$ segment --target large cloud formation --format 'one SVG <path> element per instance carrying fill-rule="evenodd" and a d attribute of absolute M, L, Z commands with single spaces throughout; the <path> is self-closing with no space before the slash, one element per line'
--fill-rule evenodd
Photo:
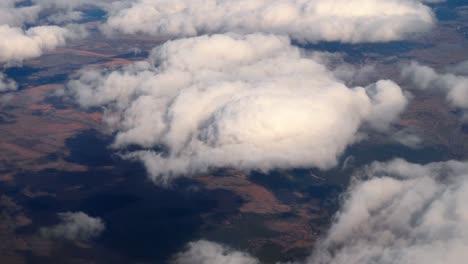
<path fill-rule="evenodd" d="M 116 131 L 114 147 L 124 149 L 128 146 L 137 145 L 149 150 L 135 151 L 125 156 L 137 158 L 143 161 L 155 182 L 165 184 L 174 176 L 204 172 L 213 167 L 233 167 L 246 170 L 255 169 L 266 170 L 277 168 L 316 167 L 326 169 L 335 165 L 338 157 L 350 143 L 355 142 L 362 125 L 384 131 L 408 103 L 399 86 L 390 81 L 383 80 L 365 87 L 348 88 L 323 65 L 312 58 L 303 55 L 300 49 L 291 45 L 289 39 L 270 35 L 255 34 L 246 36 L 230 35 L 216 35 L 170 41 L 153 50 L 149 59 L 114 71 L 96 70 L 85 71 L 67 86 L 79 104 L 85 107 L 105 106 L 107 110 L 106 120 Z M 163 148 L 159 152 L 150 150 L 154 148 Z"/>
<path fill-rule="evenodd" d="M 99 236 L 105 229 L 105 225 L 101 219 L 88 216 L 88 215 L 82 212 L 67 212 L 63 213 L 59 213 L 60 223 L 54 226 L 41 228 L 40 231 L 41 235 L 48 238 L 58 239 L 62 239 L 79 242 L 86 242 L 90 240 Z"/>
<path fill-rule="evenodd" d="M 2 0 L 0 3 L 0 24 L 4 24 L 12 26 L 22 26 L 26 23 L 31 23 L 37 20 L 39 13 L 41 9 L 40 7 L 36 5 L 28 6 L 24 6 L 18 7 L 17 4 L 22 1 L 18 0 Z"/>
<path fill-rule="evenodd" d="M 452 161 L 441 162 L 424 165 L 410 163 L 400 159 L 384 163 L 376 162 L 362 170 L 354 179 L 345 196 L 343 204 L 326 236 L 319 242 L 310 258 L 303 262 L 295 263 L 320 264 L 391 264 L 395 263 L 408 264 L 450 264 L 463 263 L 468 257 L 468 203 L 468 162 Z M 196 264 L 228 263 L 232 264 L 253 263 L 258 264 L 258 260 L 244 253 L 230 249 L 218 244 L 201 240 L 190 243 L 187 250 L 177 255 L 180 264 L 190 263 L 182 261 L 191 257 Z M 217 262 L 218 258 L 226 262 Z"/>
<path fill-rule="evenodd" d="M 425 89 L 437 90 L 445 94 L 447 100 L 452 106 L 467 110 L 468 108 L 468 60 L 448 69 L 447 73 L 437 73 L 433 68 L 414 62 L 405 66 L 402 71 L 403 77 L 411 81 L 411 82 L 416 88 Z"/>
<path fill-rule="evenodd" d="M 46 19 L 46 21 L 60 20 L 61 23 L 69 22 L 69 15 L 75 13 L 74 8 L 88 4 L 92 1 L 86 0 L 75 1 L 53 0 L 34 0 L 30 2 L 19 0 L 4 0 L 0 2 L 0 65 L 4 67 L 20 64 L 25 60 L 41 56 L 43 53 L 54 49 L 59 46 L 63 46 L 69 40 L 85 36 L 86 32 L 84 28 L 76 25 L 68 25 L 62 26 L 46 24 L 40 19 L 43 12 L 50 9 L 56 10 L 53 15 Z M 17 89 L 17 84 L 0 72 L 0 92 L 12 91 Z"/>
<path fill-rule="evenodd" d="M 99 7 L 104 8 L 113 4 L 114 0 L 102 0 L 98 1 L 86 0 L 33 0 L 29 1 L 19 0 L 2 0 L 0 3 L 0 65 L 4 67 L 20 64 L 25 60 L 38 57 L 47 52 L 65 44 L 70 40 L 83 37 L 87 34 L 85 27 L 68 23 L 82 19 L 83 13 L 79 10 L 88 7 Z M 16 90 L 17 85 L 13 80 L 9 79 L 2 73 L 0 73 L 0 92 Z"/>
<path fill-rule="evenodd" d="M 128 2 L 110 9 L 110 15 L 103 28 L 105 32 L 144 33 L 160 36 L 175 37 L 184 37 L 210 33 L 236 32 L 241 33 L 253 33 L 260 32 L 287 35 L 296 40 L 309 42 L 324 41 L 336 41 L 353 43 L 362 42 L 383 42 L 404 39 L 414 34 L 427 31 L 434 25 L 435 19 L 431 9 L 420 1 L 412 0 L 317 0 L 313 1 L 307 0 L 181 0 L 168 1 L 163 0 L 140 0 Z"/>
<path fill-rule="evenodd" d="M 468 206 L 468 162 L 451 161 L 421 165 L 409 163 L 399 159 L 386 163 L 375 163 L 367 168 L 361 177 L 357 177 L 348 191 L 346 200 L 325 240 L 315 250 L 315 254 L 309 262 L 316 264 L 331 264 L 410 263 L 414 264 L 435 263 L 462 263 L 468 258 Z"/>
<path fill-rule="evenodd" d="M 46 51 L 48 51 L 65 44 L 67 40 L 79 36 L 79 34 L 66 28 L 55 26 L 40 26 L 34 27 L 24 30 L 18 27 L 12 27 L 8 25 L 0 25 L 0 38 L 2 39 L 0 42 L 0 63 L 11 62 L 21 62 L 26 59 L 37 57 L 41 55 Z"/>

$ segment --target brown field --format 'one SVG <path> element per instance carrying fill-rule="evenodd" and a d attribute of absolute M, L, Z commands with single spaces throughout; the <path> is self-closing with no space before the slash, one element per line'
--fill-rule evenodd
<path fill-rule="evenodd" d="M 50 105 L 43 102 L 47 96 L 57 90 L 64 87 L 61 85 L 44 85 L 17 92 L 6 102 L 0 107 L 0 111 L 8 113 L 11 117 L 11 122 L 0 125 L 0 134 L 2 137 L 0 144 L 0 169 L 18 172 L 21 171 L 38 171 L 48 168 L 57 168 L 71 171 L 87 169 L 80 165 L 68 163 L 62 160 L 52 161 L 47 160 L 47 156 L 51 154 L 58 154 L 62 157 L 66 156 L 68 152 L 65 145 L 65 141 L 80 131 L 87 129 L 99 127 L 101 117 L 99 113 L 86 113 L 70 109 L 57 109 Z M 5 180 L 12 180 L 11 175 L 1 177 Z"/>

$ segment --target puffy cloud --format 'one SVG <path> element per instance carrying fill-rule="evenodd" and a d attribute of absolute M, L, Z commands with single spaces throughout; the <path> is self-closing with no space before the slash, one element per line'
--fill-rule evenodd
<path fill-rule="evenodd" d="M 83 19 L 83 12 L 79 11 L 69 11 L 69 12 L 53 14 L 53 15 L 48 16 L 48 21 L 59 24 L 62 23 L 74 21 L 78 21 L 82 19 Z"/>
<path fill-rule="evenodd" d="M 417 148 L 422 146 L 423 140 L 422 138 L 415 133 L 409 129 L 403 129 L 395 132 L 391 135 L 392 139 L 401 144 L 411 148 Z"/>
<path fill-rule="evenodd" d="M 41 235 L 48 238 L 59 239 L 63 239 L 80 242 L 85 242 L 97 237 L 105 230 L 105 225 L 101 219 L 88 216 L 88 215 L 82 212 L 66 212 L 64 213 L 60 213 L 59 217 L 61 221 L 60 223 L 54 226 L 41 228 L 40 231 Z"/>
<path fill-rule="evenodd" d="M 458 107 L 464 109 L 468 109 L 468 66 L 467 62 L 463 62 L 451 68 L 449 68 L 448 73 L 438 73 L 432 68 L 427 66 L 421 65 L 416 62 L 412 62 L 411 64 L 405 66 L 402 71 L 403 77 L 411 81 L 416 88 L 437 90 L 444 93 L 449 103 L 455 107 Z"/>
<path fill-rule="evenodd" d="M 317 62 L 326 65 L 327 68 L 331 69 L 336 77 L 341 80 L 348 85 L 364 85 L 370 83 L 374 79 L 377 74 L 377 70 L 375 66 L 371 64 L 359 65 L 354 65 L 346 62 L 344 53 L 335 53 L 316 51 L 308 52 Z"/>
<path fill-rule="evenodd" d="M 104 0 L 72 0 L 74 1 L 66 0 L 32 0 L 32 3 L 39 5 L 43 8 L 51 8 L 68 9 L 72 9 L 88 5 L 92 5 L 93 6 L 97 4 L 100 4 L 100 2 L 108 2 Z"/>
<path fill-rule="evenodd" d="M 370 122 L 369 123 L 374 129 L 382 131 L 386 130 L 394 119 L 396 115 L 402 112 L 406 106 L 407 102 L 407 98 L 403 94 L 399 86 L 393 82 L 388 80 L 386 81 L 380 81 L 365 88 L 371 100 L 371 110 L 367 118 Z"/>
<path fill-rule="evenodd" d="M 315 250 L 314 256 L 310 259 L 309 263 L 319 264 L 324 263 L 330 264 L 403 263 L 421 264 L 426 263 L 461 263 L 468 257 L 468 206 L 466 202 L 468 198 L 468 162 L 451 161 L 421 165 L 409 163 L 403 160 L 398 159 L 387 163 L 375 163 L 365 169 L 360 177 L 356 177 L 346 196 L 345 202 L 327 236 Z"/>
<path fill-rule="evenodd" d="M 37 57 L 41 55 L 46 51 L 51 50 L 66 43 L 66 40 L 79 36 L 79 32 L 75 30 L 69 30 L 69 29 L 56 26 L 42 26 L 34 27 L 24 30 L 18 27 L 12 27 L 8 25 L 0 25 L 0 63 L 11 62 L 20 62 L 26 59 Z"/>
<path fill-rule="evenodd" d="M 59 23 L 76 20 L 76 16 L 79 11 L 74 11 L 74 9 L 89 6 L 106 6 L 110 0 L 106 1 L 102 0 L 98 1 L 84 0 L 75 0 L 71 1 L 67 0 L 32 0 L 29 5 L 18 5 L 25 2 L 24 0 L 2 0 L 0 4 L 0 24 L 12 26 L 22 27 L 26 24 L 33 24 L 39 20 L 40 14 L 43 15 L 41 12 L 52 9 L 55 11 L 48 20 L 51 22 Z M 69 20 L 65 20 L 65 18 L 69 18 Z"/>
<path fill-rule="evenodd" d="M 181 253 L 177 254 L 173 260 L 173 264 L 241 264 L 259 264 L 259 261 L 253 257 L 245 253 L 238 251 L 234 250 L 223 245 L 203 240 L 189 243 L 187 250 Z"/>
<path fill-rule="evenodd" d="M 452 161 L 440 162 L 423 165 L 410 163 L 401 159 L 397 159 L 386 163 L 376 162 L 366 167 L 358 174 L 354 176 L 351 184 L 343 198 L 343 203 L 334 221 L 326 235 L 316 246 L 310 258 L 305 261 L 295 263 L 322 264 L 387 264 L 400 263 L 423 264 L 427 263 L 442 264 L 451 264 L 462 263 L 468 256 L 468 203 L 468 162 Z M 195 259 L 195 263 L 260 263 L 245 253 L 231 251 L 218 244 L 204 241 L 190 243 L 188 250 L 177 255 L 183 260 Z M 226 262 L 221 262 L 216 258 L 225 256 Z M 243 262 L 241 257 L 248 257 Z"/>
<path fill-rule="evenodd" d="M 314 167 L 325 169 L 335 166 L 338 157 L 348 145 L 356 141 L 363 124 L 382 131 L 406 106 L 407 100 L 398 86 L 391 81 L 383 80 L 364 88 L 360 87 L 349 88 L 336 78 L 333 72 L 312 58 L 306 56 L 286 38 L 269 35 L 254 34 L 245 36 L 231 35 L 216 35 L 170 41 L 153 50 L 148 60 L 136 63 L 115 71 L 97 70 L 84 71 L 68 85 L 69 91 L 79 104 L 85 107 L 105 106 L 106 110 L 105 120 L 116 132 L 114 147 L 124 150 L 128 146 L 139 146 L 146 150 L 129 152 L 125 157 L 141 159 L 155 182 L 165 184 L 175 176 L 205 172 L 214 167 L 233 167 L 246 170 L 256 169 L 267 170 L 278 168 Z"/>
<path fill-rule="evenodd" d="M 179 0 L 172 1 L 157 0 L 138 0 L 110 8 L 110 15 L 102 30 L 111 33 L 116 31 L 124 33 L 145 33 L 158 36 L 181 37 L 194 36 L 207 33 L 221 33 L 225 32 L 252 33 L 260 32 L 287 35 L 296 40 L 310 42 L 323 41 L 337 41 L 354 43 L 361 42 L 383 42 L 404 39 L 415 33 L 425 32 L 433 26 L 435 19 L 431 9 L 420 1 L 412 0 L 337 0 L 333 1 L 325 0 L 308 1 L 308 0 Z"/>
<path fill-rule="evenodd" d="M 468 76 L 468 60 L 459 63 L 448 68 L 448 72 L 451 73 L 458 75 L 461 75 Z"/>
<path fill-rule="evenodd" d="M 35 21 L 38 17 L 40 11 L 40 7 L 35 5 L 31 6 L 17 7 L 16 5 L 22 1 L 18 0 L 2 0 L 0 3 L 0 25 L 5 24 L 13 26 L 21 26 L 25 23 L 30 23 Z"/>
<path fill-rule="evenodd" d="M 85 28 L 77 25 L 58 26 L 52 25 L 42 25 L 44 21 L 38 17 L 44 13 L 41 12 L 51 9 L 57 10 L 45 20 L 49 22 L 58 23 L 64 23 L 79 19 L 82 13 L 73 9 L 89 4 L 93 3 L 88 0 L 71 1 L 51 0 L 34 0 L 26 4 L 21 0 L 2 0 L 0 4 L 0 63 L 14 63 L 21 62 L 25 59 L 37 57 L 48 51 L 65 44 L 67 40 L 78 37 L 82 37 L 86 35 Z M 107 3 L 107 0 L 102 3 Z"/>
<path fill-rule="evenodd" d="M 2 73 L 0 73 L 0 92 L 4 92 L 17 90 L 17 85 L 15 81 L 8 78 Z"/>
<path fill-rule="evenodd" d="M 403 263 L 420 264 L 431 263 L 440 264 L 444 263 L 451 264 L 462 263 L 468 256 L 468 212 L 468 162 L 450 161 L 418 165 L 398 159 L 385 163 L 376 162 L 365 168 L 360 174 L 355 176 L 344 198 L 343 204 L 326 236 L 318 243 L 311 257 L 304 263 L 313 264 L 366 264 L 377 263 L 382 264 Z M 231 256 L 228 252 L 223 254 L 223 246 L 203 241 L 200 246 L 196 242 L 191 247 L 195 248 L 180 254 L 187 257 L 204 256 Z M 213 264 L 218 263 L 214 257 L 205 257 L 200 263 Z M 231 263 L 259 263 L 250 257 L 250 262 L 241 262 L 233 258 Z M 246 256 L 242 253 L 236 252 L 237 256 Z M 204 242 L 210 246 L 203 246 Z"/>

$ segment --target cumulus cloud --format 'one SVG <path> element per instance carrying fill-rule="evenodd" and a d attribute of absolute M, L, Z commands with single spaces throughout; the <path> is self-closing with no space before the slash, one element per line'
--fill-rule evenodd
<path fill-rule="evenodd" d="M 38 18 L 43 15 L 41 12 L 51 9 L 58 11 L 48 17 L 47 21 L 55 23 L 64 23 L 75 20 L 80 18 L 80 12 L 73 9 L 92 3 L 88 0 L 72 1 L 51 0 L 31 1 L 28 5 L 24 5 L 24 1 L 18 0 L 5 0 L 0 2 L 0 63 L 20 63 L 24 60 L 40 56 L 45 52 L 65 44 L 68 40 L 86 35 L 85 28 L 77 25 L 56 26 L 48 24 Z"/>
<path fill-rule="evenodd" d="M 411 148 L 417 148 L 422 146 L 423 140 L 421 137 L 409 129 L 403 129 L 401 130 L 395 131 L 391 136 L 393 140 L 401 144 Z"/>
<path fill-rule="evenodd" d="M 369 64 L 360 65 L 356 65 L 346 62 L 344 53 L 334 53 L 317 51 L 313 51 L 308 53 L 318 62 L 327 66 L 327 68 L 331 69 L 336 77 L 341 80 L 348 85 L 365 85 L 369 83 L 374 79 L 377 74 L 377 70 L 375 65 Z"/>
<path fill-rule="evenodd" d="M 24 30 L 18 27 L 12 27 L 8 25 L 0 25 L 0 38 L 2 39 L 0 42 L 0 63 L 11 62 L 20 62 L 26 59 L 37 57 L 41 55 L 46 51 L 48 51 L 65 44 L 67 40 L 79 36 L 79 32 L 70 30 L 66 28 L 55 26 L 40 26 L 34 27 Z"/>
<path fill-rule="evenodd" d="M 35 21 L 38 17 L 39 13 L 42 9 L 36 5 L 29 6 L 17 7 L 17 4 L 22 0 L 2 0 L 0 3 L 0 25 L 4 24 L 12 26 L 22 26 L 26 23 L 31 23 Z"/>
<path fill-rule="evenodd" d="M 353 43 L 362 42 L 383 42 L 404 39 L 415 33 L 420 33 L 428 30 L 435 24 L 435 19 L 431 9 L 420 1 L 412 0 L 337 0 L 333 1 L 325 0 L 310 1 L 306 0 L 202 0 L 177 0 L 173 1 L 157 0 L 138 0 L 110 9 L 110 15 L 103 28 L 104 32 L 145 33 L 158 36 L 181 37 L 194 36 L 207 33 L 221 33 L 225 32 L 252 33 L 260 32 L 287 35 L 296 40 L 309 42 L 324 41 L 337 41 Z"/>
<path fill-rule="evenodd" d="M 422 65 L 416 62 L 412 62 L 411 64 L 405 66 L 402 70 L 402 76 L 410 81 L 416 88 L 423 89 L 430 89 L 439 91 L 445 94 L 447 100 L 452 106 L 464 109 L 468 109 L 468 62 L 463 62 L 449 69 L 447 73 L 439 73 L 430 67 Z"/>
<path fill-rule="evenodd" d="M 318 264 L 325 263 L 329 264 L 404 263 L 420 264 L 427 263 L 459 263 L 468 258 L 468 207 L 466 201 L 468 197 L 468 162 L 449 161 L 422 165 L 409 163 L 403 160 L 398 159 L 387 163 L 375 163 L 365 169 L 361 177 L 356 177 L 348 192 L 344 203 L 325 239 L 314 251 L 314 255 L 308 262 Z"/>
<path fill-rule="evenodd" d="M 57 239 L 62 239 L 79 242 L 85 242 L 97 237 L 105 230 L 105 225 L 101 219 L 88 216 L 88 215 L 82 212 L 66 212 L 64 213 L 59 213 L 60 223 L 54 226 L 41 228 L 40 231 L 41 235 L 48 238 Z"/>
<path fill-rule="evenodd" d="M 53 15 L 48 16 L 48 21 L 59 24 L 62 23 L 74 21 L 78 21 L 84 18 L 83 12 L 79 11 L 69 11 L 69 12 L 53 14 Z"/>
<path fill-rule="evenodd" d="M 466 61 L 464 61 L 449 67 L 448 68 L 448 72 L 453 74 L 460 75 L 468 76 L 468 60 Z"/>
<path fill-rule="evenodd" d="M 468 206 L 466 202 L 468 198 L 468 162 L 451 161 L 432 163 L 425 165 L 410 163 L 400 159 L 384 163 L 376 162 L 363 169 L 359 175 L 355 175 L 334 222 L 327 234 L 317 245 L 311 257 L 302 263 L 313 264 L 387 264 L 400 263 L 423 264 L 429 263 L 440 264 L 454 264 L 464 262 L 468 257 Z M 223 246 L 210 242 L 202 241 L 190 244 L 188 251 L 179 254 L 184 261 L 192 258 L 198 260 L 192 263 L 258 263 L 257 260 L 243 253 L 226 250 Z M 218 262 L 216 257 L 225 257 L 226 262 Z"/>
<path fill-rule="evenodd" d="M 306 56 L 286 38 L 269 35 L 254 34 L 245 36 L 231 35 L 216 35 L 170 41 L 153 50 L 149 59 L 114 71 L 98 70 L 85 71 L 68 84 L 69 92 L 82 107 L 104 106 L 106 110 L 105 120 L 116 132 L 114 147 L 125 150 L 127 146 L 137 145 L 147 150 L 130 152 L 125 156 L 142 160 L 155 182 L 165 184 L 174 176 L 204 172 L 214 167 L 233 167 L 246 170 L 256 169 L 267 170 L 278 168 L 315 167 L 326 169 L 335 165 L 338 157 L 348 145 L 356 141 L 362 124 L 381 130 L 386 129 L 408 103 L 399 86 L 389 80 L 382 80 L 365 87 L 348 87 L 335 77 L 334 73 L 312 58 Z M 163 149 L 158 152 L 151 149 Z"/>
<path fill-rule="evenodd" d="M 32 0 L 32 3 L 39 5 L 43 8 L 51 8 L 68 9 L 72 9 L 89 5 L 93 6 L 97 4 L 100 4 L 100 2 L 107 2 L 109 1 L 101 0 L 72 0 L 74 1 L 66 0 Z"/>
<path fill-rule="evenodd" d="M 22 27 L 26 24 L 34 24 L 44 15 L 44 11 L 54 10 L 53 14 L 47 17 L 48 22 L 57 22 L 58 18 L 61 18 L 59 22 L 61 23 L 76 20 L 78 13 L 82 13 L 74 9 L 94 6 L 97 7 L 104 7 L 111 3 L 114 0 L 101 0 L 97 1 L 87 0 L 33 0 L 26 5 L 24 0 L 2 0 L 0 3 L 0 24 L 3 24 L 15 27 Z M 70 18 L 67 20 L 64 18 Z"/>
<path fill-rule="evenodd" d="M 4 92 L 17 90 L 17 85 L 15 81 L 10 79 L 7 77 L 2 73 L 0 73 L 0 92 Z"/>
<path fill-rule="evenodd" d="M 223 245 L 203 240 L 189 243 L 188 248 L 183 252 L 177 254 L 173 260 L 172 264 L 241 264 L 259 264 L 258 260 L 248 254 L 238 251 L 232 249 Z"/>

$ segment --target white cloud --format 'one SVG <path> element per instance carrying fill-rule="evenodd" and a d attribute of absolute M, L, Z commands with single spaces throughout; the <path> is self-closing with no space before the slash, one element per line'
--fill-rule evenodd
<path fill-rule="evenodd" d="M 411 81 L 411 82 L 416 88 L 438 90 L 445 94 L 447 100 L 452 106 L 464 109 L 468 109 L 468 66 L 467 62 L 463 62 L 456 66 L 449 69 L 447 73 L 437 73 L 433 68 L 419 64 L 413 61 L 411 64 L 405 66 L 402 70 L 403 77 Z"/>
<path fill-rule="evenodd" d="M 467 61 L 463 61 L 459 63 L 448 68 L 448 72 L 451 73 L 458 75 L 461 75 L 468 76 L 468 59 Z"/>
<path fill-rule="evenodd" d="M 245 36 L 231 35 L 217 35 L 171 41 L 154 49 L 148 61 L 139 62 L 112 72 L 90 70 L 82 72 L 78 79 L 69 83 L 69 89 L 79 104 L 85 107 L 103 106 L 107 108 L 105 119 L 117 132 L 114 147 L 124 149 L 129 145 L 137 145 L 149 149 L 164 145 L 168 153 L 162 154 L 151 151 L 139 151 L 130 153 L 125 157 L 141 159 L 155 182 L 165 184 L 176 176 L 204 172 L 214 167 L 233 167 L 246 170 L 256 169 L 267 170 L 278 168 L 314 167 L 326 169 L 335 165 L 338 157 L 348 145 L 355 141 L 363 124 L 383 131 L 408 103 L 399 86 L 390 81 L 380 81 L 367 87 L 347 87 L 326 67 L 312 58 L 307 57 L 286 38 L 269 35 L 254 34 Z"/>
<path fill-rule="evenodd" d="M 17 85 L 15 81 L 10 79 L 0 72 L 0 92 L 4 92 L 17 90 Z"/>
<path fill-rule="evenodd" d="M 24 23 L 31 23 L 35 21 L 38 17 L 40 11 L 40 7 L 36 5 L 30 6 L 20 7 L 16 7 L 16 4 L 21 0 L 2 0 L 0 3 L 0 25 L 5 24 L 13 26 L 23 26 Z"/>
<path fill-rule="evenodd" d="M 99 5 L 101 1 L 102 2 L 107 2 L 109 1 L 99 0 L 72 0 L 74 1 L 66 0 L 32 0 L 33 4 L 39 5 L 43 8 L 48 8 L 69 9 L 73 9 L 81 7 L 88 5 L 89 6 Z"/>
<path fill-rule="evenodd" d="M 63 239 L 80 242 L 85 242 L 97 237 L 105 230 L 105 225 L 101 219 L 88 216 L 88 215 L 82 212 L 66 212 L 64 213 L 59 213 L 60 223 L 54 226 L 41 228 L 40 231 L 41 235 L 48 238 L 59 239 Z"/>
<path fill-rule="evenodd" d="M 401 144 L 411 148 L 417 148 L 422 146 L 423 140 L 422 138 L 412 131 L 408 129 L 404 129 L 396 131 L 391 135 L 392 139 Z"/>
<path fill-rule="evenodd" d="M 240 33 L 254 33 L 258 32 L 287 35 L 296 40 L 309 42 L 322 41 L 337 41 L 354 43 L 361 42 L 383 42 L 404 39 L 414 34 L 427 31 L 434 25 L 435 19 L 431 9 L 420 1 L 410 0 L 318 0 L 314 1 L 302 0 L 178 0 L 171 1 L 158 0 L 137 0 L 110 8 L 110 16 L 103 28 L 104 32 L 145 33 L 157 36 L 182 37 L 193 36 L 209 33 L 235 32 Z"/>
<path fill-rule="evenodd" d="M 44 15 L 43 11 L 49 10 L 47 11 L 54 10 L 48 21 L 57 23 L 57 18 L 61 18 L 60 23 L 72 21 L 76 20 L 77 11 L 74 9 L 90 6 L 98 6 L 105 7 L 113 0 L 106 0 L 108 1 L 101 0 L 97 1 L 87 0 L 32 0 L 30 5 L 24 5 L 16 6 L 24 0 L 2 0 L 0 3 L 0 25 L 8 25 L 14 27 L 23 27 L 26 23 L 33 24 L 38 22 L 40 15 Z M 68 16 L 69 20 L 65 20 Z"/>
<path fill-rule="evenodd" d="M 59 46 L 63 46 L 68 40 L 79 37 L 84 37 L 86 33 L 85 27 L 77 25 L 55 26 L 57 25 L 42 25 L 46 21 L 56 23 L 64 23 L 79 19 L 81 13 L 73 9 L 93 2 L 88 0 L 73 1 L 51 0 L 41 0 L 33 1 L 28 6 L 18 5 L 23 1 L 19 0 L 4 0 L 0 2 L 0 64 L 20 63 L 24 60 L 40 56 L 45 52 L 54 49 Z M 39 18 L 43 11 L 55 9 L 55 12 L 45 20 Z"/>
<path fill-rule="evenodd" d="M 372 108 L 367 118 L 370 122 L 369 123 L 374 129 L 378 130 L 383 131 L 387 130 L 392 121 L 394 120 L 397 113 L 401 113 L 405 108 L 407 104 L 407 98 L 403 94 L 400 87 L 393 82 L 388 80 L 386 81 L 380 81 L 365 88 L 371 100 Z"/>
<path fill-rule="evenodd" d="M 34 27 L 24 30 L 18 27 L 13 27 L 6 25 L 0 25 L 0 63 L 11 62 L 20 62 L 26 59 L 37 57 L 41 55 L 46 51 L 48 51 L 65 44 L 67 40 L 79 36 L 79 32 L 75 30 L 69 30 L 69 29 L 56 26 L 40 26 Z"/>
<path fill-rule="evenodd" d="M 310 54 L 316 61 L 327 66 L 327 68 L 331 69 L 336 77 L 344 82 L 348 85 L 365 85 L 369 83 L 374 79 L 377 74 L 377 69 L 376 71 L 375 65 L 370 64 L 358 65 L 354 65 L 346 62 L 344 53 L 335 53 L 315 51 L 310 52 Z"/>
<path fill-rule="evenodd" d="M 223 245 L 203 240 L 198 241 L 189 243 L 187 250 L 176 255 L 172 263 L 175 264 L 259 264 L 259 261 L 253 257 L 245 253 L 238 251 L 234 250 Z"/>
<path fill-rule="evenodd" d="M 368 166 L 355 176 L 343 199 L 343 203 L 330 229 L 322 240 L 318 242 L 310 258 L 304 261 L 294 263 L 323 264 L 427 264 L 454 264 L 463 263 L 468 257 L 468 203 L 468 162 L 451 161 L 432 163 L 425 165 L 410 163 L 400 159 L 384 163 L 376 162 Z M 198 261 L 192 262 L 207 264 L 228 263 L 260 263 L 245 253 L 231 251 L 223 246 L 212 242 L 200 241 L 189 244 L 189 250 L 178 254 L 186 262 L 191 258 Z M 219 262 L 216 257 L 225 257 L 226 262 Z M 239 256 L 246 257 L 243 262 Z"/>
<path fill-rule="evenodd" d="M 82 19 L 83 19 L 83 12 L 79 11 L 68 11 L 70 12 L 59 13 L 53 14 L 47 17 L 48 21 L 59 24 L 62 23 L 74 21 L 78 21 Z"/>
<path fill-rule="evenodd" d="M 317 248 L 309 263 L 319 264 L 323 263 L 330 264 L 410 263 L 415 264 L 432 263 L 436 264 L 441 263 L 453 264 L 463 262 L 468 256 L 468 206 L 466 202 L 468 198 L 468 162 L 449 161 L 424 165 L 413 164 L 399 159 L 386 163 L 375 163 L 365 169 L 361 177 L 356 177 L 348 192 L 344 203 L 327 236 Z"/>

